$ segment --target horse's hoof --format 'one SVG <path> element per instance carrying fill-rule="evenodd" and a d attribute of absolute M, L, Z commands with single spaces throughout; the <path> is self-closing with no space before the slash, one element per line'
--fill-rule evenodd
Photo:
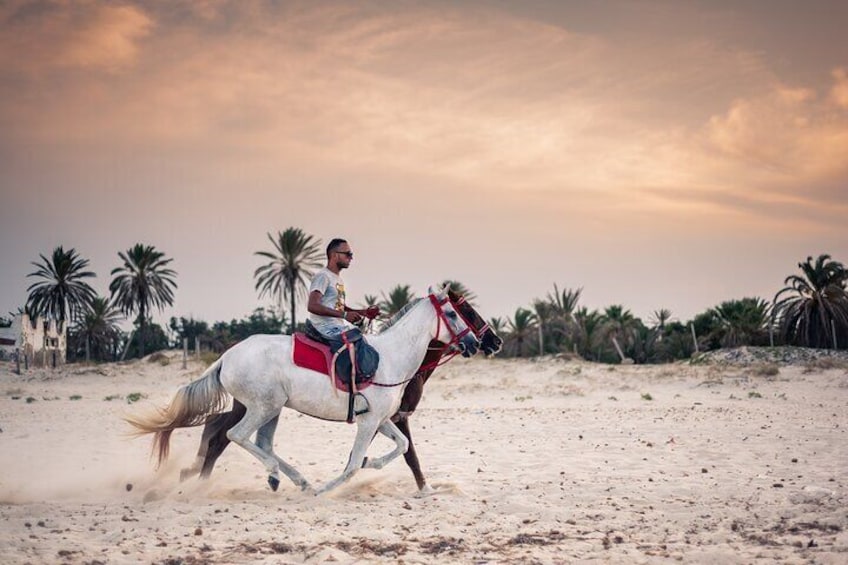
<path fill-rule="evenodd" d="M 279 487 L 280 481 L 276 476 L 270 475 L 268 477 L 268 483 L 271 489 L 275 492 L 277 491 Z"/>

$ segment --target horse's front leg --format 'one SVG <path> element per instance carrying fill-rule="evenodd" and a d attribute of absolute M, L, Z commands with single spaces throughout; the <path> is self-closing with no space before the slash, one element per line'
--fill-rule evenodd
<path fill-rule="evenodd" d="M 315 491 L 316 496 L 325 493 L 335 488 L 348 480 L 362 467 L 365 460 L 368 448 L 372 441 L 378 429 L 377 422 L 368 418 L 364 418 L 358 421 L 358 426 L 354 444 L 349 457 L 348 462 L 343 472 L 336 478 Z"/>
<path fill-rule="evenodd" d="M 404 454 L 404 458 L 408 467 L 410 468 L 414 476 L 417 485 L 420 492 L 425 493 L 433 491 L 427 484 L 421 468 L 409 427 L 409 423 L 408 416 L 405 415 L 398 418 L 395 423 L 400 431 L 407 439 L 409 443 L 408 448 Z"/>
<path fill-rule="evenodd" d="M 407 452 L 410 444 L 407 438 L 395 424 L 389 420 L 379 426 L 378 431 L 395 442 L 396 446 L 394 450 L 379 458 L 375 459 L 368 459 L 363 466 L 367 468 L 381 469 L 392 460 L 401 455 Z"/>

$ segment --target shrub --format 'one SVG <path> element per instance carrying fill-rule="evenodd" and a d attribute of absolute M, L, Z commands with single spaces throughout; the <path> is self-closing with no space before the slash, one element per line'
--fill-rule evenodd
<path fill-rule="evenodd" d="M 770 363 L 761 363 L 752 366 L 750 370 L 751 374 L 755 376 L 766 377 L 770 377 L 775 376 L 779 374 L 779 368 L 776 364 Z"/>
<path fill-rule="evenodd" d="M 126 398 L 128 404 L 131 404 L 145 398 L 147 398 L 147 396 L 141 393 L 137 392 L 134 392 L 127 395 Z"/>
<path fill-rule="evenodd" d="M 158 363 L 162 366 L 166 366 L 170 364 L 171 360 L 166 353 L 160 351 L 153 354 L 149 356 L 148 361 L 152 363 Z"/>

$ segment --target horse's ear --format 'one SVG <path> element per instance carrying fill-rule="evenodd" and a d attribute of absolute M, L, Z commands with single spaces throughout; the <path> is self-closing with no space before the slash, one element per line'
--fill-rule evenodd
<path fill-rule="evenodd" d="M 436 285 L 435 287 L 431 285 L 428 289 L 428 294 L 432 294 L 438 296 L 444 296 L 447 291 L 449 284 L 443 287 Z"/>

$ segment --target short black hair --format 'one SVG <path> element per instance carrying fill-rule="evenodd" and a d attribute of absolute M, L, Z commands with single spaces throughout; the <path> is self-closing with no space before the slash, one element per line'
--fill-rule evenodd
<path fill-rule="evenodd" d="M 333 238 L 327 246 L 326 251 L 327 258 L 329 259 L 331 253 L 336 250 L 343 244 L 348 243 L 347 240 L 340 238 Z"/>

